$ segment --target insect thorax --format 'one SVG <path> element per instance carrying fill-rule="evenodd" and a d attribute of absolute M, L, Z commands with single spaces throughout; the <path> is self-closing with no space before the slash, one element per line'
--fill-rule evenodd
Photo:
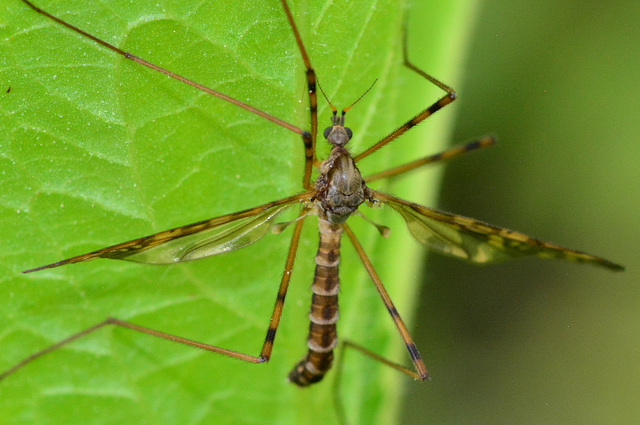
<path fill-rule="evenodd" d="M 327 159 L 322 162 L 320 173 L 315 183 L 316 200 L 330 222 L 337 224 L 343 223 L 366 199 L 368 190 L 353 159 L 347 150 L 342 147 L 334 147 Z"/>

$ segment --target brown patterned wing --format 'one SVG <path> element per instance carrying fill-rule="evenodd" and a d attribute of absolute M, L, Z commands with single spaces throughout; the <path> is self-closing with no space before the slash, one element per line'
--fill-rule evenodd
<path fill-rule="evenodd" d="M 249 209 L 172 229 L 148 236 L 119 244 L 50 264 L 27 270 L 22 273 L 28 273 L 44 269 L 101 258 L 118 259 L 150 264 L 170 264 L 198 259 L 240 249 L 260 239 L 268 232 L 277 216 L 288 208 L 311 198 L 311 192 L 304 193 Z"/>
<path fill-rule="evenodd" d="M 373 191 L 372 198 L 385 203 L 398 212 L 404 219 L 413 237 L 432 249 L 451 256 L 462 258 L 474 263 L 489 263 L 522 256 L 533 255 L 543 258 L 554 258 L 596 265 L 617 271 L 624 270 L 624 267 L 599 257 L 539 240 L 518 232 L 495 226 L 473 219 L 435 210 L 382 193 Z"/>

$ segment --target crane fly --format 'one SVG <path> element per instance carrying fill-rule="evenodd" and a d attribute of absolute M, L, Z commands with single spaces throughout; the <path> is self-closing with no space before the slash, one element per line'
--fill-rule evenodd
<path fill-rule="evenodd" d="M 428 371 L 405 325 L 361 245 L 346 221 L 364 205 L 371 207 L 385 205 L 401 215 L 414 239 L 435 251 L 476 263 L 490 263 L 521 256 L 561 259 L 593 265 L 616 271 L 624 267 L 599 257 L 539 240 L 524 234 L 465 217 L 428 208 L 370 188 L 366 184 L 380 179 L 394 177 L 431 163 L 447 160 L 471 151 L 493 145 L 494 139 L 489 137 L 365 177 L 360 174 L 357 163 L 377 151 L 455 100 L 457 95 L 453 89 L 415 66 L 408 58 L 406 36 L 403 42 L 404 66 L 444 91 L 444 95 L 361 153 L 352 156 L 346 147 L 355 134 L 345 125 L 346 113 L 357 101 L 340 112 L 327 100 L 332 110 L 331 124 L 321 133 L 331 149 L 327 158 L 321 161 L 316 154 L 318 126 L 317 78 L 286 0 L 281 3 L 304 66 L 308 92 L 310 130 L 305 130 L 233 98 L 150 63 L 102 40 L 42 10 L 27 0 L 21 0 L 31 9 L 125 58 L 161 73 L 261 117 L 300 136 L 304 147 L 304 168 L 301 193 L 248 209 L 172 229 L 24 271 L 27 273 L 100 258 L 125 260 L 144 264 L 173 264 L 221 254 L 240 249 L 259 240 L 269 232 L 279 233 L 290 224 L 294 227 L 282 277 L 262 348 L 256 356 L 187 339 L 111 317 L 31 355 L 0 374 L 1 381 L 42 356 L 108 325 L 112 325 L 177 342 L 252 363 L 265 363 L 270 359 L 287 292 L 304 222 L 313 214 L 318 218 L 319 245 L 315 259 L 316 266 L 313 280 L 307 353 L 290 371 L 289 381 L 303 387 L 320 381 L 332 366 L 337 336 L 340 246 L 343 233 L 354 247 L 402 339 L 414 369 L 391 362 L 362 347 L 349 342 L 345 344 L 418 380 L 428 380 Z M 301 207 L 297 218 L 285 223 L 275 222 L 281 213 L 295 206 Z M 377 228 L 385 236 L 384 225 Z"/>

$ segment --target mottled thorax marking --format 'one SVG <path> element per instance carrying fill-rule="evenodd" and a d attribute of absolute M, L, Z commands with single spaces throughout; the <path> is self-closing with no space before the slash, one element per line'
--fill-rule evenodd
<path fill-rule="evenodd" d="M 315 195 L 327 218 L 332 223 L 344 223 L 349 216 L 367 199 L 367 189 L 364 181 L 353 159 L 347 150 L 342 147 L 334 147 L 326 160 L 322 162 L 320 173 L 316 181 L 315 190 Z"/>

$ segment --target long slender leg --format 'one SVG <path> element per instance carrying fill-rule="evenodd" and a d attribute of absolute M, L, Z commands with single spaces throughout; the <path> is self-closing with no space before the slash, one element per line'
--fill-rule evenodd
<path fill-rule="evenodd" d="M 366 176 L 364 179 L 367 183 L 380 179 L 394 177 L 405 173 L 419 167 L 436 162 L 450 159 L 471 151 L 478 149 L 489 147 L 495 144 L 495 137 L 491 136 L 488 136 L 481 139 L 475 140 L 464 145 L 452 148 L 442 152 L 419 159 L 381 172 Z"/>
<path fill-rule="evenodd" d="M 311 128 L 310 135 L 310 140 L 303 136 L 305 143 L 305 170 L 303 183 L 305 190 L 311 187 L 310 179 L 313 166 L 319 167 L 319 162 L 316 155 L 317 124 L 317 106 L 316 77 L 315 72 L 311 65 L 310 61 L 298 30 L 290 10 L 287 4 L 286 0 L 281 0 L 282 5 L 294 35 L 298 48 L 303 60 L 306 70 L 306 75 L 309 99 L 310 119 L 310 124 Z"/>
<path fill-rule="evenodd" d="M 429 379 L 429 375 L 425 365 L 406 327 L 387 292 L 362 247 L 349 226 L 345 224 L 344 229 L 372 280 L 406 346 L 416 372 L 409 369 L 382 358 L 365 349 L 359 350 L 373 358 L 391 366 L 400 371 L 416 379 L 423 381 Z"/>
<path fill-rule="evenodd" d="M 312 130 L 311 134 L 291 124 L 229 96 L 209 88 L 182 76 L 148 62 L 128 52 L 122 50 L 58 18 L 39 8 L 27 0 L 22 0 L 25 4 L 38 13 L 47 17 L 81 35 L 88 38 L 120 55 L 125 58 L 191 86 L 197 89 L 235 105 L 302 136 L 305 149 L 305 171 L 303 185 L 305 189 L 311 188 L 310 179 L 313 163 L 317 161 L 315 157 L 315 139 L 317 131 L 317 120 L 316 116 L 317 106 L 317 100 L 315 92 L 315 73 L 310 68 L 309 61 L 303 48 L 295 25 L 293 29 L 307 67 L 307 77 L 309 84 Z M 290 14 L 283 0 L 284 5 L 290 21 L 294 25 Z"/>
<path fill-rule="evenodd" d="M 403 39 L 403 64 L 407 67 L 421 76 L 447 93 L 447 94 L 431 105 L 419 113 L 378 142 L 363 152 L 353 158 L 357 162 L 384 146 L 427 118 L 439 110 L 451 103 L 456 99 L 456 93 L 452 88 L 433 77 L 417 67 L 408 60 L 407 32 L 405 24 Z"/>
<path fill-rule="evenodd" d="M 303 217 L 296 223 L 290 246 L 277 296 L 266 337 L 260 355 L 263 361 L 268 361 L 271 354 L 276 333 L 281 317 L 284 303 L 290 280 L 301 233 L 304 218 L 309 210 L 305 208 L 300 212 L 299 217 Z"/>
<path fill-rule="evenodd" d="M 399 364 L 392 362 L 385 358 L 360 345 L 348 340 L 342 340 L 338 352 L 336 363 L 335 377 L 333 381 L 333 403 L 338 419 L 338 423 L 344 425 L 348 424 L 342 396 L 342 376 L 344 372 L 344 365 L 347 349 L 350 348 L 357 351 L 373 360 L 388 366 L 412 377 L 415 379 L 420 379 L 416 373 Z"/>
<path fill-rule="evenodd" d="M 35 360 L 64 346 L 96 331 L 108 325 L 113 325 L 123 327 L 138 332 L 209 351 L 252 363 L 263 363 L 268 361 L 271 354 L 276 333 L 280 320 L 298 246 L 302 227 L 304 220 L 302 219 L 296 223 L 286 261 L 283 275 L 265 339 L 259 356 L 254 356 L 239 352 L 203 343 L 144 327 L 115 318 L 108 318 L 101 322 L 77 333 L 29 356 L 0 374 L 0 381 L 13 374 Z M 300 217 L 307 213 L 306 209 L 302 210 Z"/>

